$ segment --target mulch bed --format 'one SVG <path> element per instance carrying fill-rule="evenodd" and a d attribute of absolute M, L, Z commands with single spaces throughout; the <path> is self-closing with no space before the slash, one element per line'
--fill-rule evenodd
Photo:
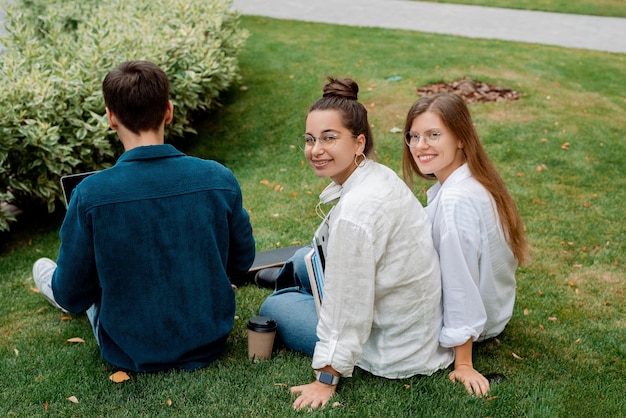
<path fill-rule="evenodd" d="M 464 78 L 464 79 L 457 81 L 445 83 L 435 83 L 417 88 L 417 94 L 421 96 L 445 92 L 457 94 L 463 97 L 469 103 L 501 102 L 507 100 L 517 100 L 520 96 L 519 92 L 506 88 L 497 86 L 487 83 Z"/>

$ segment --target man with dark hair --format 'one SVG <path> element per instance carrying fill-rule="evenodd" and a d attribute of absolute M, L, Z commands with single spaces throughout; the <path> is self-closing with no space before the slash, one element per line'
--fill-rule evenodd
<path fill-rule="evenodd" d="M 190 370 L 210 364 L 223 352 L 227 338 L 233 327 L 235 311 L 234 291 L 229 278 L 246 274 L 254 259 L 255 245 L 248 213 L 243 209 L 240 186 L 231 171 L 216 162 L 187 156 L 164 142 L 164 128 L 172 119 L 173 105 L 169 98 L 169 84 L 166 74 L 154 64 L 144 61 L 130 61 L 122 64 L 107 75 L 103 83 L 103 91 L 110 127 L 117 132 L 125 150 L 115 165 L 85 178 L 73 191 L 61 230 L 61 246 L 56 263 L 48 258 L 37 259 L 33 267 L 33 278 L 40 292 L 56 307 L 75 313 L 87 312 L 103 357 L 109 363 L 128 371 L 145 372 L 176 368 Z"/>

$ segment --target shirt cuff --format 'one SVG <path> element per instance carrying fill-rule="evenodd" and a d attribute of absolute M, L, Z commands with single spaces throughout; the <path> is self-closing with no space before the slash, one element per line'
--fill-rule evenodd
<path fill-rule="evenodd" d="M 439 341 L 441 346 L 448 348 L 456 347 L 461 345 L 468 341 L 470 337 L 474 342 L 479 336 L 481 332 L 466 326 L 461 328 L 449 328 L 443 327 L 440 336 Z"/>
<path fill-rule="evenodd" d="M 338 336 L 336 332 L 332 332 L 330 340 L 327 344 L 319 340 L 316 344 L 313 356 L 312 367 L 315 369 L 320 369 L 329 365 L 343 377 L 351 377 L 356 363 L 356 359 L 354 359 L 349 351 L 345 351 L 340 348 L 337 343 Z"/>

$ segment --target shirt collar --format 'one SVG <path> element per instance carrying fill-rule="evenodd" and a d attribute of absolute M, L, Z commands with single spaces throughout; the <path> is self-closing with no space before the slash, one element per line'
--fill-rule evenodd
<path fill-rule="evenodd" d="M 427 192 L 427 199 L 429 205 L 433 201 L 435 197 L 442 188 L 450 187 L 472 176 L 467 163 L 464 163 L 449 175 L 445 182 L 442 184 L 438 182 L 430 188 Z"/>
<path fill-rule="evenodd" d="M 176 149 L 175 147 L 169 144 L 140 146 L 124 152 L 117 161 L 120 162 L 129 162 L 133 161 L 155 159 L 162 158 L 183 156 L 184 154 Z"/>
<path fill-rule="evenodd" d="M 366 160 L 362 166 L 357 167 L 344 183 L 340 185 L 332 181 L 322 192 L 319 197 L 321 204 L 329 204 L 340 198 L 344 190 L 347 192 L 356 185 L 359 184 L 371 169 L 373 162 L 370 160 Z"/>

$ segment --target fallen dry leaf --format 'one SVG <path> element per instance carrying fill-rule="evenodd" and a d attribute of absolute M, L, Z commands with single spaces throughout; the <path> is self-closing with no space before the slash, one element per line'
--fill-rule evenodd
<path fill-rule="evenodd" d="M 79 402 L 77 398 L 75 397 L 77 396 L 71 396 L 67 398 L 66 399 L 73 403 L 78 404 Z"/>
<path fill-rule="evenodd" d="M 528 309 L 524 309 L 523 313 L 524 315 L 528 315 L 529 314 L 529 310 Z"/>
<path fill-rule="evenodd" d="M 545 330 L 545 327 L 541 324 L 539 324 L 539 328 L 542 330 Z"/>
<path fill-rule="evenodd" d="M 110 376 L 109 377 L 110 380 L 116 383 L 120 383 L 125 381 L 130 380 L 130 378 L 126 372 L 122 371 L 118 371 Z"/>
<path fill-rule="evenodd" d="M 409 389 L 411 386 L 408 384 L 406 384 L 404 385 L 405 389 Z"/>
<path fill-rule="evenodd" d="M 63 321 L 71 321 L 72 319 L 73 318 L 69 315 L 63 315 L 61 319 Z"/>
<path fill-rule="evenodd" d="M 518 172 L 517 175 L 519 177 L 523 177 L 524 175 L 524 173 L 522 172 Z"/>
<path fill-rule="evenodd" d="M 516 354 L 517 353 L 512 352 L 512 356 L 516 359 L 518 360 L 522 360 L 523 358 Z"/>
<path fill-rule="evenodd" d="M 583 205 L 583 206 L 587 208 L 592 206 L 592 204 L 588 202 L 584 202 Z"/>
<path fill-rule="evenodd" d="M 79 337 L 68 338 L 67 342 L 76 343 L 85 343 L 85 340 Z"/>
<path fill-rule="evenodd" d="M 282 191 L 283 189 L 283 187 L 278 184 L 274 186 L 274 190 L 277 191 Z"/>
<path fill-rule="evenodd" d="M 570 143 L 568 142 L 566 142 L 562 144 L 561 147 L 564 150 L 568 150 L 570 145 Z"/>
<path fill-rule="evenodd" d="M 19 354 L 19 350 L 15 348 L 14 351 L 15 355 L 18 356 Z"/>
<path fill-rule="evenodd" d="M 493 396 L 486 398 L 485 401 L 490 401 L 498 398 L 498 396 Z"/>
<path fill-rule="evenodd" d="M 274 386 L 287 387 L 288 385 L 284 383 L 275 383 Z"/>
<path fill-rule="evenodd" d="M 172 400 L 171 399 L 167 399 L 166 404 L 169 406 L 173 405 L 172 404 Z"/>
<path fill-rule="evenodd" d="M 538 292 L 537 292 L 539 296 L 543 295 L 543 294 L 542 290 L 538 290 Z"/>
<path fill-rule="evenodd" d="M 581 338 L 578 338 L 575 342 L 575 344 L 580 344 L 581 342 Z"/>
<path fill-rule="evenodd" d="M 260 183 L 264 185 L 269 185 L 269 181 L 267 180 L 261 180 Z"/>
<path fill-rule="evenodd" d="M 338 403 L 337 401 L 333 403 L 332 406 L 334 408 L 339 407 L 343 407 L 343 406 L 339 401 Z"/>
<path fill-rule="evenodd" d="M 45 412 L 48 412 L 49 408 L 49 405 L 47 400 L 44 404 L 44 408 Z"/>
<path fill-rule="evenodd" d="M 548 320 L 553 322 L 557 321 L 557 317 L 548 317 Z"/>
<path fill-rule="evenodd" d="M 30 290 L 35 293 L 40 293 L 39 289 L 35 287 L 31 287 Z"/>

